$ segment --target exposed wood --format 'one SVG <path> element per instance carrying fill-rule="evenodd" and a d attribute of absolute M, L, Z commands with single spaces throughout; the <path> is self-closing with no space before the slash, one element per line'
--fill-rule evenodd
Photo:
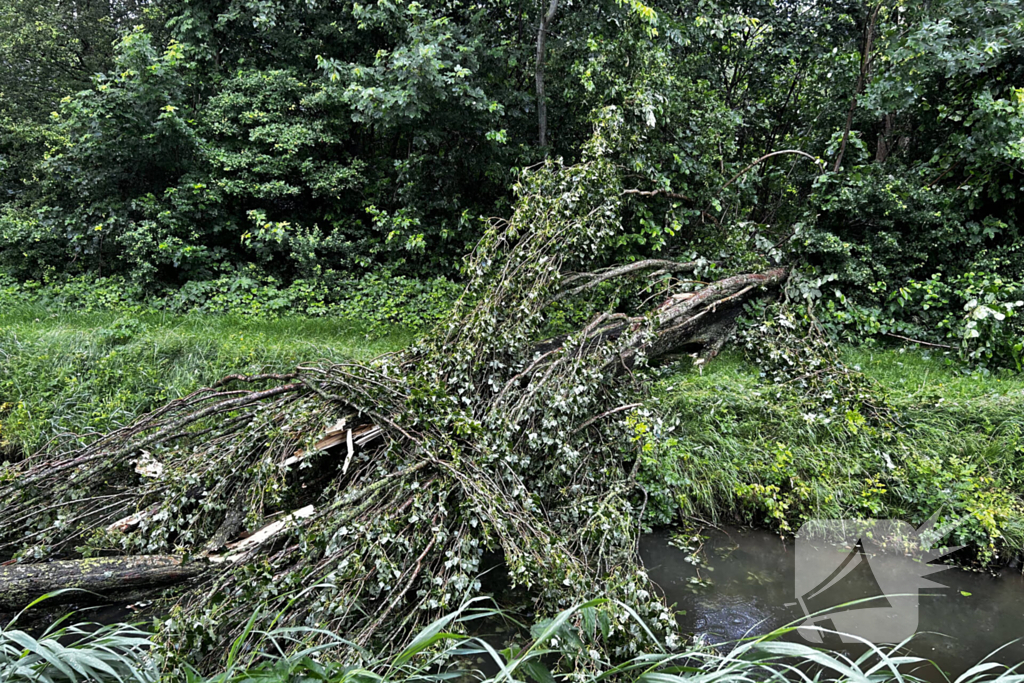
<path fill-rule="evenodd" d="M 780 284 L 789 275 L 786 268 L 777 268 L 762 273 L 742 274 L 723 279 L 696 291 L 669 296 L 655 313 L 658 323 L 654 336 L 641 347 L 630 349 L 618 358 L 624 371 L 630 368 L 637 353 L 642 352 L 651 359 L 670 354 L 686 346 L 698 346 L 702 359 L 707 360 L 716 355 L 726 341 L 719 338 L 731 333 L 735 319 L 746 299 L 767 288 Z M 643 324 L 643 318 L 609 314 L 594 321 L 583 332 L 595 345 L 617 338 L 627 331 Z M 538 361 L 513 381 L 526 382 L 531 374 L 539 371 L 566 341 L 567 336 L 563 335 L 537 345 L 534 350 Z"/>
<path fill-rule="evenodd" d="M 337 528 L 355 519 L 363 523 L 396 510 L 399 517 L 414 498 L 395 481 L 429 468 L 415 488 L 432 486 L 438 477 L 458 495 L 492 495 L 476 487 L 489 485 L 485 468 L 461 469 L 454 463 L 417 446 L 424 438 L 409 436 L 412 426 L 395 423 L 407 396 L 387 384 L 388 373 L 348 374 L 345 368 L 300 368 L 300 381 L 283 386 L 286 392 L 297 386 L 340 407 L 304 424 L 275 456 L 281 464 L 293 464 L 308 456 L 297 449 L 302 444 L 330 467 L 316 474 L 345 477 L 334 500 L 285 513 L 237 541 L 244 519 L 247 488 L 235 487 L 221 503 L 224 516 L 215 532 L 210 525 L 200 531 L 208 535 L 188 550 L 198 561 L 184 567 L 178 557 L 153 557 L 90 559 L 0 569 L 0 606 L 21 607 L 40 595 L 61 587 L 81 587 L 112 601 L 192 579 L 203 572 L 218 570 L 218 584 L 239 587 L 248 580 L 235 570 L 256 559 L 267 559 L 277 576 L 289 576 L 291 562 L 307 562 L 299 535 L 303 528 Z M 599 314 L 575 334 L 552 339 L 522 357 L 523 369 L 509 375 L 500 391 L 482 398 L 502 412 L 527 411 L 553 377 L 564 377 L 586 354 L 593 354 L 593 367 L 607 381 L 632 371 L 638 357 L 656 358 L 680 349 L 698 353 L 698 364 L 714 355 L 726 341 L 744 302 L 786 278 L 785 268 L 739 275 L 708 284 L 695 291 L 675 294 L 668 287 L 660 307 L 632 314 L 609 311 Z M 355 637 L 370 639 L 418 587 L 424 571 L 443 572 L 446 560 L 432 538 L 413 561 L 405 562 L 389 596 L 368 602 L 367 619 Z M 256 397 L 281 401 L 282 390 L 216 393 L 220 408 L 203 407 L 200 398 L 175 405 L 194 413 L 168 415 L 163 423 L 143 422 L 154 433 L 174 436 L 198 414 L 215 417 L 238 405 L 250 406 Z M 562 281 L 579 293 L 614 277 L 647 277 L 693 269 L 695 264 L 653 259 L 570 276 Z M 137 512 L 122 518 L 131 508 L 114 507 L 98 526 L 131 532 L 165 505 L 146 507 L 154 498 L 136 498 Z M 570 435 L 602 429 L 606 421 L 638 407 L 637 403 L 621 401 L 595 409 L 566 432 Z M 360 381 L 397 395 L 393 402 L 379 409 L 370 402 L 348 403 L 344 396 L 361 392 Z M 384 475 L 369 464 L 403 447 L 410 457 L 403 469 Z M 111 452 L 129 463 L 143 450 L 117 440 Z M 514 509 L 506 516 L 523 515 L 517 533 L 536 533 L 526 514 Z M 350 551 L 342 546 L 333 560 L 313 557 L 319 571 Z M 439 441 L 450 436 L 451 425 L 435 426 L 432 438 Z M 193 582 L 191 597 L 198 603 L 206 599 L 202 587 Z M 166 475 L 141 480 L 155 487 Z M 138 438 L 144 447 L 153 441 L 144 431 Z M 538 311 L 544 309 L 543 297 L 536 297 Z M 91 451 L 73 458 L 82 464 Z M 188 499 L 199 499 L 201 492 L 185 494 Z M 350 581 L 350 591 L 362 590 Z M 385 439 L 391 448 L 379 447 Z"/>
<path fill-rule="evenodd" d="M 344 462 L 342 470 L 342 475 L 347 474 L 352 458 L 355 452 L 352 435 L 352 430 L 347 430 L 347 455 Z"/>
<path fill-rule="evenodd" d="M 327 430 L 314 445 L 312 452 L 327 450 L 343 443 L 347 444 L 346 470 L 352 456 L 360 449 L 364 448 L 383 435 L 383 428 L 369 422 L 347 428 L 348 419 L 356 416 L 349 416 L 338 421 L 335 426 Z M 310 453 L 303 450 L 298 450 L 279 464 L 283 468 L 290 467 L 298 463 Z"/>
<path fill-rule="evenodd" d="M 711 350 L 712 356 L 722 347 L 717 336 L 700 335 L 704 330 L 720 330 L 724 335 L 731 331 L 731 325 L 723 324 L 723 318 L 733 320 L 744 297 L 752 292 L 779 284 L 786 278 L 789 272 L 781 267 L 763 273 L 739 275 L 723 279 L 695 292 L 688 298 L 670 301 L 658 311 L 659 328 L 655 339 L 651 341 L 646 350 L 649 356 L 656 357 L 670 353 L 689 343 L 696 343 Z"/>
<path fill-rule="evenodd" d="M 153 515 L 159 510 L 159 505 L 155 504 L 143 510 L 138 511 L 117 520 L 107 526 L 107 530 L 114 532 L 128 533 L 136 529 L 144 519 Z"/>
<path fill-rule="evenodd" d="M 180 557 L 165 555 L 124 557 L 93 558 L 34 564 L 17 564 L 0 567 L 0 609 L 20 609 L 41 596 L 60 589 L 80 589 L 94 594 L 107 595 L 174 584 L 201 574 L 208 568 L 198 564 L 183 564 Z M 51 603 L 81 602 L 89 594 L 72 591 L 50 598 Z"/>
<path fill-rule="evenodd" d="M 135 472 L 143 477 L 152 478 L 158 478 L 163 474 L 164 468 L 163 464 L 158 461 L 148 451 L 143 450 L 139 458 L 135 461 L 134 465 Z"/>
<path fill-rule="evenodd" d="M 243 558 L 248 553 L 288 529 L 293 527 L 299 520 L 305 519 L 313 516 L 315 509 L 313 505 L 309 505 L 303 508 L 294 511 L 274 522 L 265 526 L 246 538 L 236 542 L 227 544 L 228 552 L 220 555 L 211 555 L 207 558 L 213 563 L 231 563 Z"/>

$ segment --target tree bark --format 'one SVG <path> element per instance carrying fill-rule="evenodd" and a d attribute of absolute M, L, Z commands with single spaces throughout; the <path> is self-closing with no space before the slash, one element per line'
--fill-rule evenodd
<path fill-rule="evenodd" d="M 720 351 L 733 330 L 735 320 L 747 299 L 766 289 L 781 284 L 789 274 L 787 268 L 777 268 L 761 273 L 740 274 L 714 282 L 698 291 L 670 296 L 656 311 L 658 327 L 654 335 L 644 346 L 627 349 L 616 361 L 625 369 L 631 368 L 637 353 L 642 352 L 651 360 L 686 349 L 699 351 L 703 359 L 709 360 Z M 632 318 L 622 314 L 605 315 L 589 325 L 592 344 L 599 344 L 619 337 L 629 329 L 642 324 L 642 317 Z M 565 342 L 569 335 L 562 335 L 542 342 L 533 348 L 537 356 L 547 356 L 558 350 Z"/>
<path fill-rule="evenodd" d="M 888 113 L 881 117 L 880 124 L 880 130 L 877 141 L 876 158 L 876 163 L 884 163 L 886 160 L 891 150 L 889 142 L 892 136 L 893 124 L 893 114 Z"/>
<path fill-rule="evenodd" d="M 538 119 L 538 135 L 540 147 L 545 147 L 547 143 L 547 113 L 545 96 L 544 69 L 547 33 L 550 25 L 554 19 L 557 9 L 559 0 L 550 0 L 548 11 L 542 15 L 538 32 L 535 72 Z"/>
<path fill-rule="evenodd" d="M 841 166 L 852 127 L 854 113 L 858 104 L 858 98 L 863 94 L 870 66 L 872 60 L 871 55 L 877 18 L 882 5 L 878 5 L 869 15 L 866 21 L 864 39 L 859 72 L 854 94 L 851 100 L 848 111 L 842 139 L 836 160 L 834 165 L 833 172 L 838 172 Z"/>
<path fill-rule="evenodd" d="M 63 593 L 48 600 L 49 604 L 96 600 L 96 595 L 90 596 L 82 591 L 104 596 L 170 585 L 196 576 L 208 569 L 205 565 L 183 564 L 180 557 L 161 555 L 148 556 L 118 557 L 60 561 L 36 564 L 17 564 L 0 567 L 0 609 L 21 609 L 44 594 L 61 589 L 81 589 Z"/>

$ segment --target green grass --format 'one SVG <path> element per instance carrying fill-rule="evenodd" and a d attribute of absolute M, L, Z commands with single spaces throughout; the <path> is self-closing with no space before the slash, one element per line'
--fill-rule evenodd
<path fill-rule="evenodd" d="M 292 369 L 297 363 L 367 358 L 408 345 L 415 335 L 399 328 L 383 338 L 369 338 L 360 327 L 326 318 L 286 318 L 272 321 L 213 315 L 176 316 L 157 314 L 78 313 L 52 313 L 40 307 L 22 306 L 0 311 L 0 460 L 37 450 L 53 438 L 67 444 L 80 443 L 119 426 L 163 404 L 232 373 L 254 373 Z"/>
<path fill-rule="evenodd" d="M 715 521 L 738 520 L 792 532 L 809 517 L 891 517 L 919 524 L 938 511 L 944 519 L 966 517 L 954 540 L 972 545 L 982 562 L 997 562 L 1024 549 L 1024 377 L 965 375 L 946 365 L 943 358 L 913 351 L 846 349 L 843 361 L 860 369 L 875 382 L 876 392 L 884 396 L 898 418 L 893 425 L 870 425 L 856 413 L 828 417 L 796 391 L 784 392 L 782 398 L 739 353 L 724 354 L 702 373 L 682 366 L 660 382 L 656 392 L 668 413 L 681 421 L 665 452 L 674 502 L 685 516 Z"/>

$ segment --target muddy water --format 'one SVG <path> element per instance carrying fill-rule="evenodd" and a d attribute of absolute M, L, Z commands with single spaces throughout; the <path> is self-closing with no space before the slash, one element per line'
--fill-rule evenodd
<path fill-rule="evenodd" d="M 651 534 L 641 540 L 641 556 L 652 578 L 683 614 L 679 618 L 680 628 L 707 643 L 723 643 L 750 635 L 760 635 L 790 623 L 802 624 L 807 617 L 796 597 L 794 543 L 760 531 L 725 528 L 701 533 L 705 540 L 690 544 L 689 552 L 669 545 L 671 535 L 668 531 Z M 952 568 L 927 577 L 946 588 L 922 588 L 917 599 L 917 634 L 906 649 L 910 654 L 929 659 L 954 678 L 1008 642 L 1024 638 L 1024 579 L 1019 570 L 1004 570 L 997 576 Z M 865 574 L 852 572 L 823 595 L 832 602 L 827 607 L 879 595 L 878 585 L 886 585 L 885 576 L 872 576 L 880 571 L 912 576 L 920 567 L 910 560 L 897 558 Z M 808 642 L 796 631 L 786 639 L 856 655 L 865 650 L 828 633 L 822 642 Z M 1017 642 L 1000 651 L 994 659 L 1008 665 L 1024 662 L 1024 643 Z M 820 548 L 812 561 L 835 568 L 838 553 L 849 554 L 846 549 Z M 843 617 L 818 621 L 819 626 L 832 630 Z M 878 619 L 894 618 L 892 614 L 880 609 Z M 942 680 L 940 676 L 920 672 L 927 678 Z M 902 598 L 893 598 L 885 606 L 895 605 Z M 822 608 L 820 595 L 815 610 Z M 879 604 L 861 603 L 864 608 Z"/>

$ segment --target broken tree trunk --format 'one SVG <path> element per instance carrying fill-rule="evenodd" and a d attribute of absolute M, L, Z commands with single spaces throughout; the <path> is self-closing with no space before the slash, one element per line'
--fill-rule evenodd
<path fill-rule="evenodd" d="M 206 566 L 181 563 L 181 558 L 167 555 L 117 557 L 59 561 L 37 564 L 16 564 L 0 567 L 0 609 L 21 609 L 42 595 L 61 589 L 75 589 L 49 598 L 48 603 L 91 602 L 97 598 L 108 599 L 112 596 L 167 586 L 192 578 L 207 570 Z"/>

